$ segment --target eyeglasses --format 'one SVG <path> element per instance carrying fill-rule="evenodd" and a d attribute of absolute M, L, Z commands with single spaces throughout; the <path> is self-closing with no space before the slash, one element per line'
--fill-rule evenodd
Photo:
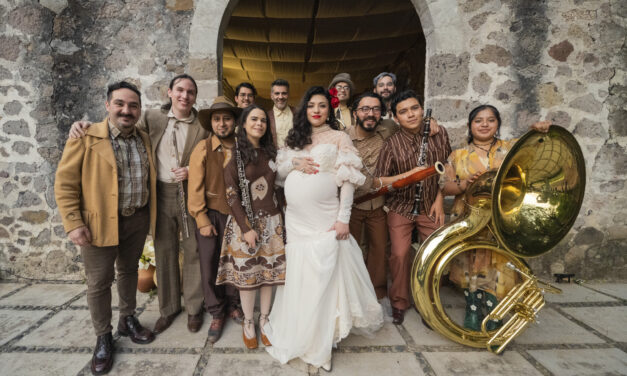
<path fill-rule="evenodd" d="M 238 97 L 245 98 L 254 98 L 254 94 L 246 93 L 240 93 L 239 92 Z"/>
<path fill-rule="evenodd" d="M 357 109 L 357 110 L 364 114 L 370 113 L 371 110 L 372 112 L 376 114 L 381 113 L 382 109 L 381 107 L 372 107 L 364 106 Z"/>
<path fill-rule="evenodd" d="M 348 91 L 350 90 L 350 86 L 344 85 L 336 85 L 335 87 L 338 91 L 342 90 L 340 91 Z"/>

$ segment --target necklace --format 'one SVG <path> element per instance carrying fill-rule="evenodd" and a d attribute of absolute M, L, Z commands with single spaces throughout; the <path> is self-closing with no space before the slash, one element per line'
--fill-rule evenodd
<path fill-rule="evenodd" d="M 481 145 L 479 145 L 474 142 L 474 141 L 472 142 L 475 147 L 479 149 L 484 151 L 489 154 L 493 145 L 496 143 L 496 139 L 495 137 L 491 143 L 490 143 L 488 148 L 486 150 L 485 146 L 489 144 Z"/>

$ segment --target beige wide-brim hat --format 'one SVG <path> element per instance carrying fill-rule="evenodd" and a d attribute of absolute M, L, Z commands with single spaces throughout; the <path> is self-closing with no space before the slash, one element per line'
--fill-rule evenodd
<path fill-rule="evenodd" d="M 349 73 L 338 73 L 332 80 L 328 88 L 329 89 L 330 89 L 335 86 L 338 82 L 346 82 L 350 87 L 351 93 L 349 94 L 353 95 L 355 90 L 354 85 L 351 79 L 351 77 Z"/>
<path fill-rule="evenodd" d="M 210 107 L 205 109 L 201 109 L 198 114 L 198 118 L 202 126 L 207 130 L 211 132 L 212 131 L 211 122 L 211 117 L 214 112 L 219 111 L 229 111 L 233 113 L 236 120 L 244 109 L 236 107 L 227 97 L 221 96 L 217 96 Z"/>

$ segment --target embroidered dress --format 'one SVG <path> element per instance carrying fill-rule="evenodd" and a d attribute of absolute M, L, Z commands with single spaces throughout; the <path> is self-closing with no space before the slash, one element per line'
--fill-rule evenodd
<path fill-rule="evenodd" d="M 381 307 L 378 303 L 360 248 L 352 236 L 345 240 L 337 240 L 335 231 L 329 231 L 336 221 L 348 224 L 355 185 L 362 185 L 366 177 L 360 173 L 362 163 L 348 135 L 326 126 L 313 129 L 312 142 L 302 150 L 281 149 L 277 158 L 279 180 L 284 180 L 285 194 L 287 202 L 286 217 L 287 242 L 286 246 L 287 266 L 285 285 L 277 288 L 273 307 L 264 331 L 273 346 L 265 348 L 271 355 L 282 363 L 298 357 L 308 363 L 318 367 L 330 361 L 332 348 L 353 329 L 363 334 L 370 334 L 382 327 L 383 315 Z M 320 165 L 318 174 L 306 174 L 292 168 L 293 157 L 310 157 Z"/>
<path fill-rule="evenodd" d="M 275 162 L 268 158 L 261 149 L 257 149 L 257 158 L 245 166 L 245 174 L 249 182 L 249 193 L 254 216 L 253 225 L 250 224 L 241 201 L 236 158 L 231 158 L 224 171 L 227 200 L 233 213 L 228 217 L 219 263 L 216 285 L 230 284 L 242 290 L 256 289 L 262 286 L 280 285 L 284 283 L 285 275 L 285 252 L 283 222 L 274 189 L 274 183 L 276 175 L 276 167 Z M 252 228 L 259 236 L 254 248 L 249 247 L 242 236 Z"/>
<path fill-rule="evenodd" d="M 487 249 L 477 249 L 460 254 L 451 261 L 449 279 L 454 283 L 462 288 L 469 289 L 471 293 L 478 289 L 486 291 L 494 295 L 499 299 L 503 298 L 507 293 L 517 282 L 515 272 L 505 266 L 507 259 Z M 444 173 L 440 178 L 440 187 L 450 181 L 454 181 L 458 177 L 461 181 L 477 173 L 499 168 L 504 159 L 516 140 L 507 141 L 497 140 L 491 147 L 487 158 L 483 158 L 477 154 L 477 149 L 472 143 L 463 148 L 454 150 L 449 157 Z M 452 218 L 455 218 L 463 213 L 464 208 L 463 193 L 455 197 L 452 212 Z"/>

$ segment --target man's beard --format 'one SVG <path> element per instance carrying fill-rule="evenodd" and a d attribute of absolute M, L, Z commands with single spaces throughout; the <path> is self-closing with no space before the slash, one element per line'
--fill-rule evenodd
<path fill-rule="evenodd" d="M 368 132 L 372 132 L 378 127 L 381 122 L 381 118 L 377 121 L 375 117 L 374 116 L 370 116 L 362 120 L 358 117 L 356 118 L 356 122 L 359 127 Z M 372 128 L 369 128 L 364 125 L 365 121 L 369 121 L 367 120 L 373 120 L 376 122 Z"/>
<path fill-rule="evenodd" d="M 215 133 L 216 137 L 221 140 L 226 139 L 233 137 L 235 130 L 234 129 L 229 132 L 223 135 L 222 135 Z"/>

